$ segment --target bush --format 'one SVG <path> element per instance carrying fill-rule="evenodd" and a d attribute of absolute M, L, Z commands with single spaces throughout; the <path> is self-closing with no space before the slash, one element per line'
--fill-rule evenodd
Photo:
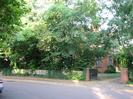
<path fill-rule="evenodd" d="M 133 69 L 131 70 L 129 70 L 129 80 L 133 81 Z"/>
<path fill-rule="evenodd" d="M 109 65 L 107 71 L 106 69 L 105 73 L 116 73 L 115 66 L 111 65 Z"/>
<path fill-rule="evenodd" d="M 68 79 L 73 80 L 84 80 L 85 78 L 84 72 L 80 71 L 70 71 L 72 72 L 68 72 L 67 75 Z"/>
<path fill-rule="evenodd" d="M 4 76 L 8 76 L 12 75 L 12 69 L 10 68 L 4 68 L 2 71 L 2 73 Z"/>

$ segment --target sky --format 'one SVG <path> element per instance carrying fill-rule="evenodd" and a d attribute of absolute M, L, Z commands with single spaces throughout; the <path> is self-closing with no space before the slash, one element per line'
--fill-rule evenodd
<path fill-rule="evenodd" d="M 100 14 L 102 18 L 106 18 L 106 21 L 105 22 L 101 24 L 101 29 L 107 30 L 106 29 L 108 28 L 108 24 L 110 20 L 114 17 L 112 13 L 108 10 L 107 9 L 103 9 L 102 13 L 100 13 Z M 112 0 L 96 0 L 99 6 L 106 5 L 107 7 L 111 7 L 112 3 Z"/>

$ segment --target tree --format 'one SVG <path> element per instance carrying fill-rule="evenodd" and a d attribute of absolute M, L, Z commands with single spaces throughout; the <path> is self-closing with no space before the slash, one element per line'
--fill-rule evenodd
<path fill-rule="evenodd" d="M 24 17 L 29 21 L 26 21 L 27 26 L 26 24 L 19 32 L 17 31 L 21 28 L 21 24 L 20 19 L 23 14 L 27 12 L 27 9 L 25 8 L 25 4 L 23 5 L 22 1 L 18 1 L 14 2 L 13 1 L 8 2 L 12 5 L 17 2 L 20 3 L 19 7 L 16 7 L 12 12 L 14 13 L 12 17 L 16 18 L 17 20 L 8 24 L 6 29 L 4 30 L 9 30 L 10 32 L 5 33 L 3 29 L 3 32 L 9 37 L 11 37 L 10 42 L 6 36 L 6 43 L 2 43 L 6 46 L 0 48 L 5 49 L 6 49 L 11 58 L 13 63 L 18 65 L 16 65 L 16 67 L 21 68 L 28 68 L 35 69 L 39 68 L 44 69 L 48 69 L 61 70 L 66 69 L 70 70 L 79 68 L 82 69 L 88 66 L 88 64 L 91 68 L 95 63 L 95 58 L 97 57 L 101 57 L 105 54 L 109 44 L 108 45 L 109 41 L 104 39 L 103 34 L 102 32 L 99 32 L 100 19 L 98 15 L 97 15 L 100 9 L 99 9 L 96 1 L 94 0 L 75 0 L 75 2 L 69 1 L 63 2 L 63 0 L 60 2 L 56 2 L 46 11 L 45 11 L 43 15 L 39 14 L 40 15 L 31 12 L 27 17 Z M 17 9 L 18 13 L 14 11 L 16 11 Z M 15 6 L 11 7 L 14 8 Z M 6 19 L 9 20 L 11 19 Z M 12 28 L 9 27 L 14 27 Z"/>
<path fill-rule="evenodd" d="M 27 10 L 27 8 L 25 4 L 24 0 L 1 0 L 0 3 L 0 10 L 1 8 L 0 13 L 0 28 L 1 34 L 6 32 L 7 33 L 15 32 L 14 31 L 13 32 L 14 28 L 16 28 L 16 26 L 21 24 L 21 19 L 20 21 L 21 16 L 25 14 Z"/>
<path fill-rule="evenodd" d="M 43 61 L 45 62 L 43 63 L 48 63 L 47 66 L 61 70 L 61 69 L 66 68 L 70 69 L 74 68 L 85 67 L 88 65 L 92 66 L 95 62 L 95 58 L 98 57 L 102 56 L 104 52 L 104 44 L 102 44 L 100 37 L 100 32 L 98 31 L 99 25 L 99 19 L 97 16 L 98 9 L 97 4 L 95 0 L 84 0 L 80 2 L 77 2 L 75 6 L 72 9 L 68 4 L 67 6 L 63 3 L 56 3 L 45 12 L 43 18 L 43 22 L 42 22 L 45 27 L 44 30 L 40 30 L 39 33 L 40 33 L 40 37 L 39 48 L 45 52 Z M 43 27 L 42 26 L 38 26 L 41 27 Z M 59 67 L 54 67 L 57 66 Z"/>
<path fill-rule="evenodd" d="M 131 42 L 133 39 L 133 27 L 132 29 L 133 21 L 133 0 L 113 0 L 113 5 L 112 3 L 111 11 L 113 12 L 114 16 L 114 18 L 110 21 L 109 26 L 110 24 L 110 35 L 112 35 L 112 37 L 117 39 L 119 43 L 119 45 L 123 47 L 125 50 L 127 47 L 131 47 L 132 46 Z M 133 55 L 133 54 L 132 50 L 129 49 L 130 54 Z"/>
<path fill-rule="evenodd" d="M 117 56 L 118 58 L 118 62 L 122 65 L 127 65 L 126 67 L 130 68 L 129 69 L 129 77 L 133 79 L 132 77 L 133 73 L 133 65 L 131 59 L 133 56 L 133 27 L 132 29 L 133 23 L 133 0 L 113 0 L 111 10 L 114 14 L 114 18 L 110 21 L 110 29 L 109 27 L 110 33 L 109 33 L 113 39 L 117 39 L 118 43 L 119 43 L 119 47 L 115 48 L 118 49 L 120 49 L 119 54 L 121 54 Z"/>
<path fill-rule="evenodd" d="M 16 63 L 17 64 L 16 66 L 17 68 L 28 69 L 36 69 L 40 67 L 41 63 L 40 64 L 41 60 L 41 52 L 38 48 L 37 46 L 38 42 L 38 38 L 37 40 L 35 33 L 28 29 L 29 30 L 27 30 L 27 29 L 20 32 L 14 37 L 12 42 L 11 45 L 11 52 L 12 52 L 10 57 L 11 57 L 12 62 Z"/>
<path fill-rule="evenodd" d="M 21 21 L 21 17 L 28 11 L 28 7 L 27 9 L 26 4 L 24 1 L 25 0 L 0 0 L 0 54 L 2 55 L 0 55 L 2 58 L 4 53 L 4 57 L 9 57 L 10 51 L 10 43 L 13 35 L 19 30 L 20 30 Z"/>

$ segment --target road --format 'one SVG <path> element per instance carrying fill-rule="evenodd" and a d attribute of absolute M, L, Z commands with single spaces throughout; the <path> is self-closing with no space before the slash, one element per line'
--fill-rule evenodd
<path fill-rule="evenodd" d="M 133 99 L 133 87 L 126 87 L 125 85 L 112 83 L 106 82 L 94 83 L 96 84 L 91 83 L 87 85 L 77 85 L 69 84 L 47 83 L 43 83 L 35 82 L 37 83 L 15 81 L 6 81 L 4 85 L 5 85 L 5 88 L 2 94 L 0 94 L 0 99 Z"/>

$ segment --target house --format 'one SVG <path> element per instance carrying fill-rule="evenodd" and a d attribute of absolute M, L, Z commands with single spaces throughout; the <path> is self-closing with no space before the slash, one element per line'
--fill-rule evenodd
<path fill-rule="evenodd" d="M 98 70 L 98 72 L 105 72 L 108 68 L 108 67 L 112 65 L 113 66 L 114 66 L 114 62 L 112 57 L 110 56 L 106 56 L 101 58 L 96 58 L 96 61 L 95 68 L 99 69 Z"/>

